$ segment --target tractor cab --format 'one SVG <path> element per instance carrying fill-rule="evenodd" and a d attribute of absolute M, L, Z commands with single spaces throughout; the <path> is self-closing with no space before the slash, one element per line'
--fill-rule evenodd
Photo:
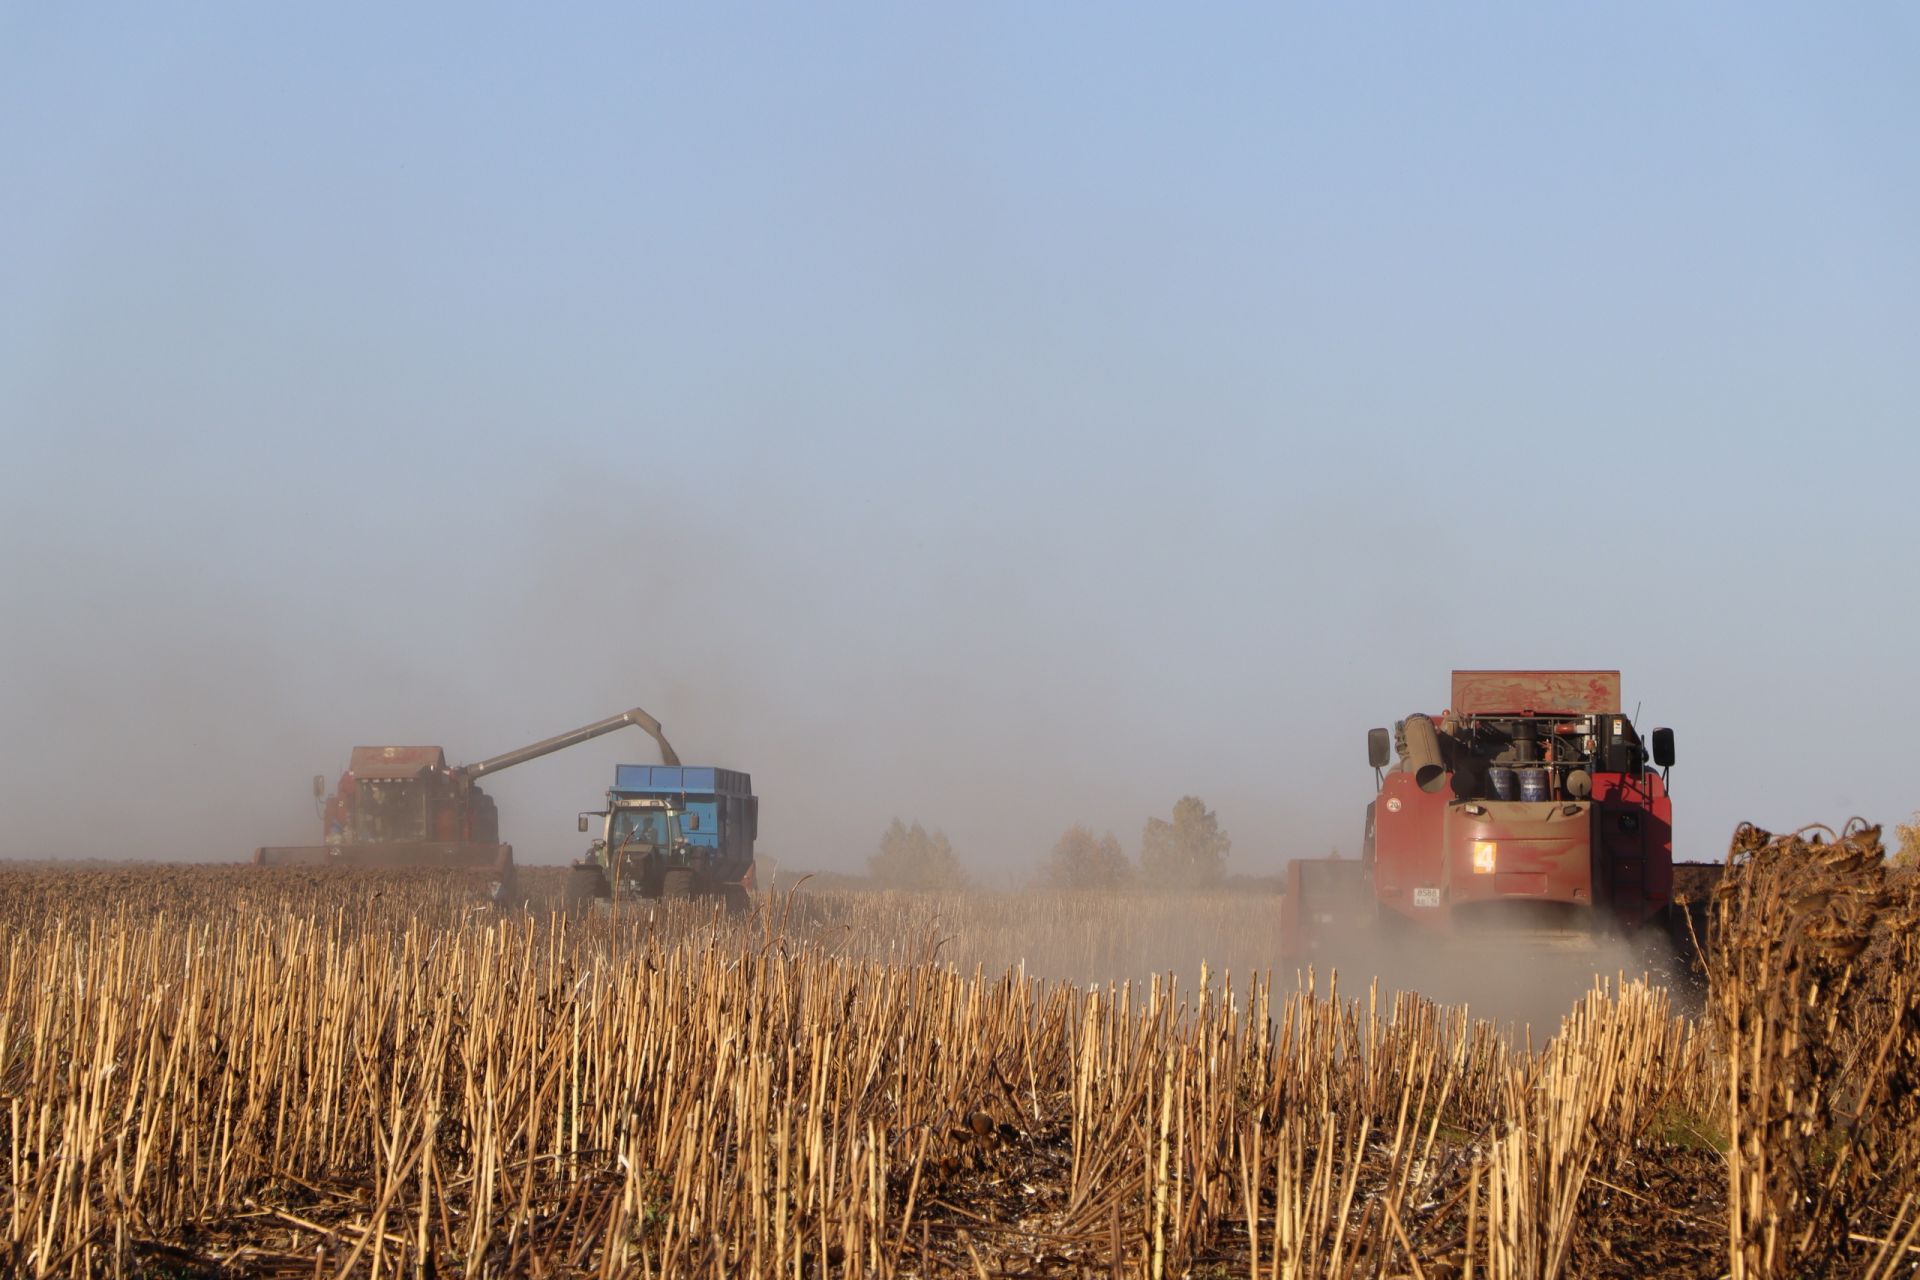
<path fill-rule="evenodd" d="M 665 800 L 644 799 L 618 802 L 608 816 L 608 827 L 605 839 L 608 848 L 644 850 L 649 853 L 669 851 L 682 844 L 681 811 Z"/>
<path fill-rule="evenodd" d="M 582 864 L 598 868 L 610 888 L 617 884 L 625 895 L 650 896 L 648 891 L 658 892 L 658 883 L 667 868 L 688 863 L 689 848 L 683 823 L 687 816 L 681 806 L 665 797 L 623 797 L 611 796 L 607 810 L 579 815 L 579 830 L 594 831 L 597 821 L 600 833 L 592 842 Z"/>

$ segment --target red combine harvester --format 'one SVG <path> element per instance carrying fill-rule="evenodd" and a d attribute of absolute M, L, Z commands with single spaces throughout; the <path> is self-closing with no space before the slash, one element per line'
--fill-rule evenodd
<path fill-rule="evenodd" d="M 254 865 L 327 865 L 366 868 L 423 868 L 486 874 L 493 899 L 507 904 L 520 899 L 511 846 L 500 843 L 496 803 L 476 786 L 477 779 L 631 725 L 643 729 L 658 742 L 666 764 L 680 763 L 657 720 L 638 707 L 583 727 L 473 764 L 449 768 L 440 746 L 357 746 L 332 795 L 327 795 L 324 775 L 313 777 L 313 793 L 321 811 L 324 844 L 316 846 L 258 848 L 252 856 Z"/>
<path fill-rule="evenodd" d="M 1605 937 L 1658 939 L 1664 956 L 1672 935 L 1673 858 L 1666 771 L 1674 762 L 1673 732 L 1656 728 L 1647 747 L 1622 709 L 1618 671 L 1455 671 L 1450 709 L 1436 716 L 1411 715 L 1394 729 L 1369 731 L 1369 754 L 1379 793 L 1368 809 L 1360 859 L 1295 860 L 1288 868 L 1283 908 L 1283 951 L 1291 962 L 1339 963 L 1373 945 L 1398 939 L 1427 944 L 1498 937 L 1540 947 L 1588 949 Z"/>

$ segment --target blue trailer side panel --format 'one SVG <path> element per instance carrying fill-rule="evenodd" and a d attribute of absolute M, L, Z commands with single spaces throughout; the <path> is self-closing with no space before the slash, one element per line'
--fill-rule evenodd
<path fill-rule="evenodd" d="M 617 765 L 614 791 L 648 793 L 750 795 L 750 775 L 733 770 L 708 766 Z"/>
<path fill-rule="evenodd" d="M 684 805 L 685 816 L 682 821 L 683 837 L 691 846 L 718 849 L 721 845 L 724 829 L 720 815 L 721 804 L 714 800 L 689 800 Z"/>

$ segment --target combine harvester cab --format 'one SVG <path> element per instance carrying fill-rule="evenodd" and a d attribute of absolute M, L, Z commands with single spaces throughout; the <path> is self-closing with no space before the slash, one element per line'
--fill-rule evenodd
<path fill-rule="evenodd" d="M 1289 866 L 1283 913 L 1283 952 L 1293 963 L 1340 963 L 1381 945 L 1422 946 L 1500 942 L 1526 949 L 1592 951 L 1603 938 L 1658 939 L 1665 948 L 1673 882 L 1670 803 L 1664 773 L 1674 760 L 1672 731 L 1654 730 L 1650 753 L 1621 707 L 1618 671 L 1456 671 L 1451 709 L 1437 716 L 1419 715 L 1369 734 L 1369 757 L 1379 783 L 1358 861 L 1297 860 Z"/>
<path fill-rule="evenodd" d="M 748 773 L 713 766 L 619 765 L 604 810 L 580 814 L 579 831 L 600 830 L 586 857 L 571 864 L 565 898 L 572 911 L 626 899 L 722 897 L 731 912 L 744 910 L 750 903 L 758 809 Z"/>
<path fill-rule="evenodd" d="M 353 748 L 348 767 L 329 796 L 322 775 L 313 779 L 313 792 L 322 822 L 323 843 L 317 846 L 265 847 L 254 850 L 254 865 L 333 866 L 360 869 L 421 869 L 463 874 L 483 881 L 489 897 L 500 906 L 517 906 L 523 902 L 511 847 L 500 842 L 497 808 L 492 798 L 475 785 L 480 778 L 628 726 L 640 727 L 657 741 L 667 762 L 678 763 L 658 721 L 638 707 L 582 727 L 469 765 L 449 767 L 439 746 L 365 746 Z"/>

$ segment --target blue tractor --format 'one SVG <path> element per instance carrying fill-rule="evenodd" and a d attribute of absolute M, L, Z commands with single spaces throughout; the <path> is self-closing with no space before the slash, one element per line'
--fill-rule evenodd
<path fill-rule="evenodd" d="M 748 774 L 720 767 L 671 765 L 619 765 L 604 810 L 580 814 L 579 831 L 599 831 L 586 857 L 571 864 L 565 892 L 568 907 L 579 911 L 602 901 L 719 896 L 736 912 L 749 906 L 758 808 Z"/>

